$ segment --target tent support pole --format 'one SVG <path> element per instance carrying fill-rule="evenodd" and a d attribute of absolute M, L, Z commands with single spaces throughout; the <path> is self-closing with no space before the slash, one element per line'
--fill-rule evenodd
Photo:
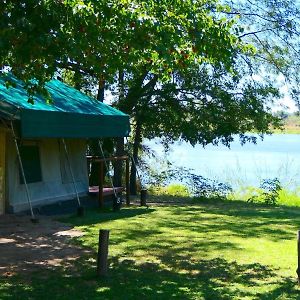
<path fill-rule="evenodd" d="M 104 182 L 103 184 L 104 176 L 104 167 L 103 162 L 100 162 L 99 166 L 100 170 L 99 179 L 99 192 L 98 197 L 99 207 L 102 208 L 104 207 L 104 203 L 103 190 Z"/>
<path fill-rule="evenodd" d="M 30 209 L 31 217 L 31 221 L 33 222 L 37 222 L 37 220 L 34 214 L 31 202 L 31 199 L 27 182 L 21 157 L 17 140 L 14 129 L 12 120 L 11 122 L 11 126 L 13 137 L 15 144 L 18 158 L 21 171 L 22 178 L 25 186 L 26 193 L 28 204 Z"/>
<path fill-rule="evenodd" d="M 114 211 L 118 211 L 119 210 L 122 203 L 122 201 L 121 197 L 118 196 L 113 182 L 112 176 L 108 173 L 112 188 L 113 188 L 114 198 L 113 205 L 113 209 Z M 98 144 L 100 149 L 104 164 L 108 172 L 109 169 L 109 166 L 106 159 L 105 158 L 104 152 L 100 140 L 98 140 Z M 104 203 L 103 194 L 102 195 L 102 203 Z M 99 198 L 100 196 L 100 185 L 99 187 Z M 103 180 L 103 176 L 102 178 L 99 180 Z M 103 164 L 102 166 L 100 165 L 103 169 Z M 103 174 L 99 175 L 102 176 L 102 175 Z M 102 189 L 103 191 L 103 186 Z"/>
<path fill-rule="evenodd" d="M 78 192 L 72 168 L 70 161 L 68 152 L 66 144 L 64 138 L 62 140 L 64 147 L 65 152 L 67 160 L 67 161 L 69 168 L 72 180 L 72 181 L 76 195 L 77 201 L 80 209 L 81 207 L 81 205 Z M 78 214 L 80 214 L 79 210 L 78 209 Z"/>

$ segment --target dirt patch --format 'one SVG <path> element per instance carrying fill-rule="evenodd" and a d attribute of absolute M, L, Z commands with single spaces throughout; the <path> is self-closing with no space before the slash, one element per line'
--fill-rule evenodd
<path fill-rule="evenodd" d="M 45 268 L 54 268 L 62 265 L 67 266 L 88 252 L 88 251 L 70 243 L 71 238 L 83 235 L 84 234 L 68 225 L 55 221 L 49 217 L 41 217 L 38 223 L 31 223 L 29 216 L 23 216 L 5 215 L 0 217 L 0 276 L 11 276 L 17 273 L 24 273 L 31 272 L 38 269 Z"/>

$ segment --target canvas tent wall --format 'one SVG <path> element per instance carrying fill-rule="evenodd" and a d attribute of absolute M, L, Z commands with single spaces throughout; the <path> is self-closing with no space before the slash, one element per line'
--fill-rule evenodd
<path fill-rule="evenodd" d="M 33 105 L 27 102 L 28 98 L 22 82 L 10 75 L 0 76 L 0 119 L 3 125 L 0 129 L 0 142 L 2 141 L 0 148 L 0 215 L 4 210 L 4 202 L 6 210 L 20 211 L 28 208 L 27 203 L 24 183 L 20 174 L 20 168 L 11 128 L 11 123 L 17 132 L 18 141 L 30 192 L 33 206 L 71 198 L 74 197 L 75 192 L 68 164 L 62 144 L 62 139 L 66 140 L 69 155 L 69 159 L 74 175 L 77 190 L 80 195 L 88 192 L 88 178 L 85 154 L 87 138 L 116 137 L 128 136 L 129 132 L 129 116 L 109 106 L 99 102 L 57 80 L 53 80 L 45 85 L 53 101 L 50 105 L 41 97 L 35 97 Z M 5 80 L 10 80 L 13 85 L 9 88 L 5 87 Z"/>
<path fill-rule="evenodd" d="M 31 198 L 33 206 L 43 205 L 61 200 L 69 199 L 75 197 L 75 193 L 64 150 L 63 151 L 61 140 L 57 139 L 35 139 L 31 140 L 24 140 L 20 142 L 20 148 L 24 164 L 24 167 L 30 191 Z M 6 169 L 7 191 L 6 196 L 9 201 L 7 207 L 7 211 L 16 212 L 28 209 L 25 186 L 21 176 L 16 150 L 11 133 L 8 132 L 6 142 Z M 68 146 L 70 162 L 74 171 L 74 175 L 78 192 L 81 196 L 88 192 L 88 181 L 87 168 L 85 159 L 86 147 L 86 141 L 81 139 L 66 140 Z M 29 153 L 30 159 L 27 158 Z"/>

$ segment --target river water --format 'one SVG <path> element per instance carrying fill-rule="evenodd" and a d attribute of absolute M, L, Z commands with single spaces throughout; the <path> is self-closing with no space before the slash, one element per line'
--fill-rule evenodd
<path fill-rule="evenodd" d="M 176 166 L 190 168 L 196 173 L 203 176 L 223 182 L 230 183 L 233 187 L 247 185 L 258 186 L 262 179 L 272 179 L 276 177 L 287 187 L 290 189 L 300 186 L 300 135 L 292 134 L 275 134 L 265 137 L 263 141 L 258 140 L 256 144 L 246 144 L 242 146 L 237 139 L 231 145 L 230 149 L 223 145 L 215 146 L 209 145 L 204 148 L 199 145 L 193 147 L 186 143 L 178 142 L 171 146 L 171 151 L 167 154 L 167 158 Z M 154 151 L 160 155 L 163 153 L 163 147 L 158 143 L 153 140 L 147 143 Z"/>

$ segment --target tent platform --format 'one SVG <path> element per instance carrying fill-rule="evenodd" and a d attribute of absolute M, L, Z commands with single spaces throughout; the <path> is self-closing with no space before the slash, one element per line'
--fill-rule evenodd
<path fill-rule="evenodd" d="M 113 188 L 104 187 L 103 190 L 103 194 L 104 198 L 106 196 L 114 195 L 114 191 Z M 98 195 L 99 193 L 99 186 L 90 186 L 89 189 L 89 195 Z M 125 190 L 124 189 L 123 187 L 115 187 L 115 188 L 116 193 L 120 193 Z"/>
<path fill-rule="evenodd" d="M 78 204 L 76 199 L 69 199 L 71 200 L 66 200 L 57 202 L 50 204 L 42 205 L 33 208 L 34 212 L 38 218 L 39 215 L 49 216 L 62 215 L 73 215 L 77 213 Z M 84 197 L 80 198 L 81 205 L 85 208 L 98 208 L 99 206 L 98 202 L 96 201 L 94 196 L 88 196 Z M 106 196 L 106 200 L 104 204 L 107 208 L 112 206 L 112 202 L 110 198 Z M 27 211 L 21 212 L 16 215 L 30 215 L 30 211 L 29 210 Z"/>

